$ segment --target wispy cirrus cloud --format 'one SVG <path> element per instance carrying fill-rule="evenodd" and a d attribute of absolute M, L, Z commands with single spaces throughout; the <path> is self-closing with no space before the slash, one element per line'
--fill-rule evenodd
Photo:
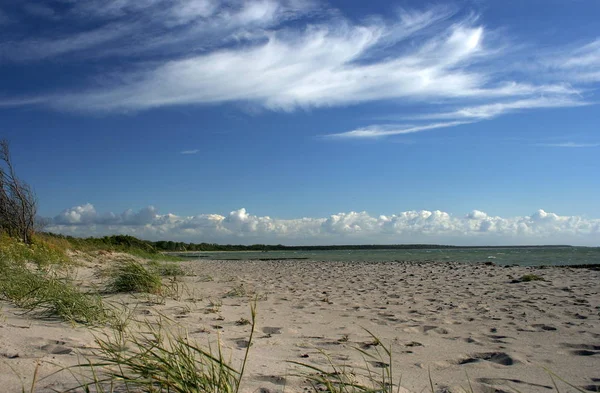
<path fill-rule="evenodd" d="M 589 148 L 600 147 L 600 143 L 586 143 L 566 142 L 562 142 L 560 143 L 539 143 L 535 145 L 537 146 L 548 147 L 569 148 Z"/>
<path fill-rule="evenodd" d="M 575 81 L 586 83 L 600 82 L 600 38 L 576 48 L 569 51 L 560 53 L 543 63 L 547 66 L 562 71 L 562 75 L 567 77 Z"/>
<path fill-rule="evenodd" d="M 572 90 L 572 94 L 568 94 L 555 96 L 543 96 L 518 100 L 497 102 L 487 104 L 465 107 L 449 112 L 423 115 L 416 118 L 427 119 L 468 119 L 479 120 L 490 119 L 505 114 L 524 110 L 583 106 L 592 104 L 580 99 L 576 92 Z"/>
<path fill-rule="evenodd" d="M 56 25 L 42 36 L 14 36 L 0 43 L 4 61 L 23 63 L 52 60 L 67 62 L 75 58 L 118 59 L 119 66 L 101 74 L 86 69 L 84 78 L 58 92 L 39 95 L 36 102 L 62 111 L 97 112 L 127 112 L 181 105 L 202 105 L 243 102 L 276 111 L 356 105 L 363 103 L 386 101 L 401 106 L 406 103 L 428 103 L 431 114 L 404 118 L 420 121 L 424 124 L 374 124 L 342 132 L 332 131 L 332 137 L 371 138 L 453 127 L 520 111 L 588 105 L 593 102 L 581 94 L 596 82 L 600 57 L 600 40 L 589 42 L 556 56 L 545 56 L 535 70 L 523 70 L 518 74 L 505 70 L 504 53 L 519 58 L 517 45 L 500 44 L 493 38 L 497 33 L 488 29 L 475 12 L 462 12 L 454 6 L 436 6 L 418 9 L 400 9 L 392 16 L 371 15 L 360 21 L 345 18 L 342 12 L 313 0 L 145 0 L 140 2 L 131 0 L 94 1 L 72 2 L 59 10 L 24 6 L 22 12 L 33 17 L 56 21 Z M 25 103 L 32 98 L 10 97 L 5 102 Z M 566 76 L 557 79 L 557 72 Z"/>
<path fill-rule="evenodd" d="M 67 2 L 56 10 L 48 5 L 25 2 L 19 7 L 12 7 L 13 18 L 22 19 L 29 18 L 51 20 L 55 22 L 39 36 L 16 34 L 9 40 L 0 40 L 0 49 L 4 61 L 29 62 L 50 59 L 62 56 L 61 61 L 67 61 L 72 57 L 119 57 L 131 60 L 131 56 L 184 56 L 197 51 L 202 51 L 228 41 L 244 40 L 244 34 L 264 36 L 262 30 L 316 11 L 320 7 L 310 0 L 146 0 L 140 1 L 123 0 Z"/>
<path fill-rule="evenodd" d="M 77 236 L 95 236 L 118 233 L 128 234 L 151 240 L 168 239 L 191 242 L 317 244 L 398 243 L 444 243 L 472 245 L 483 244 L 563 244 L 568 243 L 588 245 L 596 244 L 600 231 L 600 219 L 593 219 L 576 216 L 564 216 L 539 210 L 528 216 L 506 217 L 492 216 L 476 209 L 465 215 L 454 216 L 442 211 L 408 211 L 386 215 L 372 215 L 366 212 L 343 212 L 324 217 L 289 219 L 280 219 L 249 214 L 244 208 L 232 211 L 228 215 L 202 214 L 191 216 L 180 216 L 173 214 L 161 214 L 152 206 L 137 211 L 127 210 L 121 214 L 109 213 L 99 214 L 91 203 L 67 209 L 49 221 L 50 225 L 47 229 L 53 232 Z"/>
<path fill-rule="evenodd" d="M 41 104 L 48 102 L 45 98 L 41 97 L 33 97 L 31 98 L 13 98 L 15 99 L 9 98 L 5 99 L 0 97 L 0 107 L 14 107 L 27 106 Z"/>
<path fill-rule="evenodd" d="M 368 63 L 361 63 L 362 56 L 387 39 L 387 24 L 358 25 L 345 21 L 333 21 L 328 24 L 313 25 L 294 30 L 288 29 L 271 32 L 267 39 L 254 45 L 216 50 L 209 53 L 172 61 L 149 70 L 127 75 L 124 81 L 116 86 L 96 88 L 76 93 L 64 94 L 55 98 L 54 105 L 71 109 L 105 111 L 139 110 L 172 105 L 203 104 L 242 101 L 251 101 L 273 110 L 293 110 L 299 107 L 321 107 L 346 105 L 388 99 L 452 98 L 474 96 L 520 94 L 521 87 L 518 83 L 509 88 L 505 86 L 486 86 L 485 75 L 466 69 L 479 52 L 484 28 L 458 23 L 448 26 L 444 33 L 434 37 L 428 37 L 417 49 L 405 54 Z M 241 79 L 233 75 L 245 75 Z"/>
<path fill-rule="evenodd" d="M 199 149 L 193 149 L 191 150 L 184 150 L 180 152 L 180 154 L 185 155 L 193 155 L 198 153 L 199 151 Z"/>
<path fill-rule="evenodd" d="M 450 122 L 436 123 L 417 126 L 413 125 L 375 125 L 346 132 L 335 134 L 330 134 L 326 137 L 339 138 L 373 138 L 404 134 L 414 133 L 424 131 L 435 129 L 452 127 L 472 123 L 468 121 L 454 121 Z"/>

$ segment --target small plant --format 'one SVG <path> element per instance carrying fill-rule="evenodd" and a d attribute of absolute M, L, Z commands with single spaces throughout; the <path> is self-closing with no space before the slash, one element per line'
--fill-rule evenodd
<path fill-rule="evenodd" d="M 178 264 L 174 263 L 161 263 L 155 260 L 151 260 L 148 264 L 149 268 L 155 270 L 160 276 L 167 277 L 175 277 L 184 276 L 185 274 L 184 270 Z"/>
<path fill-rule="evenodd" d="M 336 365 L 326 353 L 322 352 L 322 354 L 327 360 L 329 367 L 329 371 L 309 364 L 294 361 L 289 362 L 298 365 L 306 369 L 308 371 L 298 375 L 308 381 L 314 391 L 318 393 L 323 391 L 333 393 L 370 393 L 374 392 L 387 393 L 394 393 L 395 389 L 394 378 L 392 370 L 392 355 L 391 348 L 387 348 L 381 344 L 379 339 L 367 330 L 373 339 L 373 342 L 379 343 L 375 346 L 375 353 L 369 353 L 364 350 L 359 348 L 355 348 L 362 356 L 365 363 L 365 367 L 355 368 L 343 365 Z M 399 380 L 397 384 L 398 392 L 400 387 L 401 381 Z M 382 370 L 380 371 L 375 371 L 372 366 Z"/>
<path fill-rule="evenodd" d="M 224 295 L 224 297 L 242 297 L 247 295 L 247 291 L 243 285 L 244 284 L 240 284 L 239 286 L 233 288 Z"/>
<path fill-rule="evenodd" d="M 242 317 L 237 321 L 234 323 L 239 326 L 243 326 L 251 324 L 251 323 L 252 322 L 247 319 Z"/>
<path fill-rule="evenodd" d="M 338 342 L 343 343 L 347 342 L 349 341 L 349 337 L 348 334 L 343 334 L 341 338 L 337 340 Z"/>
<path fill-rule="evenodd" d="M 112 280 L 108 287 L 108 292 L 144 292 L 152 294 L 160 294 L 162 290 L 162 282 L 159 274 L 151 269 L 147 269 L 141 264 L 134 260 L 129 260 L 122 265 L 117 267 L 111 274 Z"/>
<path fill-rule="evenodd" d="M 210 299 L 209 302 L 208 307 L 207 307 L 205 312 L 208 313 L 218 313 L 220 310 L 222 306 L 222 302 L 219 300 Z"/>
<path fill-rule="evenodd" d="M 235 368 L 226 361 L 219 343 L 216 351 L 199 347 L 189 338 L 186 332 L 171 324 L 169 320 L 162 318 L 154 323 L 146 322 L 124 334 L 116 334 L 96 339 L 100 350 L 95 354 L 99 359 L 97 363 L 90 362 L 76 367 L 84 371 L 91 371 L 91 382 L 89 372 L 81 374 L 79 389 L 88 392 L 118 391 L 137 392 L 217 393 L 238 393 L 248 359 L 250 344 L 246 348 L 245 356 L 239 369 Z M 248 342 L 252 342 L 256 321 L 256 312 L 254 304 L 251 308 L 251 323 L 252 327 Z M 69 371 L 74 372 L 72 367 Z"/>
<path fill-rule="evenodd" d="M 543 281 L 544 279 L 540 276 L 533 274 L 527 274 L 522 276 L 518 279 L 516 279 L 512 281 L 513 283 L 524 282 L 539 281 Z"/>

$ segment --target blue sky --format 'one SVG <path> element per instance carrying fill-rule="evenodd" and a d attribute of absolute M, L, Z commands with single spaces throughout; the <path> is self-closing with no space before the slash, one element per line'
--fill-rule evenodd
<path fill-rule="evenodd" d="M 132 0 L 86 1 L 58 0 L 0 3 L 0 115 L 3 137 L 9 139 L 17 171 L 38 192 L 40 216 L 51 218 L 49 230 L 79 236 L 129 233 L 143 238 L 240 243 L 328 244 L 333 243 L 573 244 L 600 245 L 600 181 L 597 175 L 600 164 L 598 89 L 600 85 L 600 3 L 595 0 L 534 0 L 430 2 L 270 0 Z"/>

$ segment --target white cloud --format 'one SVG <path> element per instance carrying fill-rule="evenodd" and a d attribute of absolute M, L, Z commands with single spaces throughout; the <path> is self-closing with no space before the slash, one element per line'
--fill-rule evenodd
<path fill-rule="evenodd" d="M 33 97 L 31 98 L 4 99 L 0 98 L 0 107 L 12 107 L 27 106 L 41 104 L 45 103 L 47 101 L 43 98 L 37 97 Z"/>
<path fill-rule="evenodd" d="M 321 218 L 280 219 L 249 214 L 245 209 L 234 210 L 225 216 L 217 214 L 204 214 L 183 217 L 172 214 L 159 214 L 153 206 L 134 212 L 129 210 L 121 214 L 98 214 L 91 204 L 69 208 L 53 219 L 47 230 L 74 236 L 96 236 L 119 233 L 132 235 L 149 240 L 173 240 L 193 242 L 296 244 L 437 243 L 465 245 L 502 244 L 563 244 L 598 245 L 600 241 L 600 219 L 591 219 L 578 216 L 562 216 L 540 210 L 528 216 L 503 218 L 475 210 L 465 216 L 454 216 L 442 211 L 408 211 L 395 214 L 374 216 L 366 212 L 356 212 L 340 213 Z"/>
<path fill-rule="evenodd" d="M 428 114 L 419 116 L 411 116 L 416 120 L 423 120 L 446 119 L 454 121 L 416 125 L 388 124 L 382 125 L 373 125 L 345 132 L 327 135 L 331 137 L 356 138 L 373 138 L 418 132 L 442 128 L 453 127 L 491 119 L 501 115 L 521 110 L 584 106 L 591 104 L 573 96 L 560 96 L 549 97 L 543 96 L 535 98 L 530 98 L 513 101 L 505 101 L 488 104 L 465 107 L 449 112 Z M 565 147 L 585 147 L 583 146 L 562 146 Z"/>
<path fill-rule="evenodd" d="M 560 69 L 566 70 L 571 77 L 572 78 L 582 82 L 600 82 L 600 39 L 596 39 L 596 40 L 573 50 L 567 56 L 563 55 L 559 55 L 558 60 L 551 61 L 551 64 Z"/>
<path fill-rule="evenodd" d="M 97 219 L 97 214 L 95 208 L 92 204 L 88 203 L 87 204 L 70 208 L 65 210 L 54 218 L 53 222 L 60 225 L 71 225 L 90 224 L 94 224 Z"/>
<path fill-rule="evenodd" d="M 342 12 L 310 0 L 108 0 L 92 0 L 83 2 L 68 2 L 61 13 L 47 7 L 28 10 L 57 20 L 57 26 L 41 36 L 14 38 L 0 43 L 3 61 L 28 62 L 50 59 L 67 62 L 75 58 L 95 58 L 118 57 L 119 68 L 105 68 L 100 76 L 92 68 L 85 69 L 86 83 L 64 88 L 62 92 L 36 97 L 8 97 L 0 106 L 43 104 L 60 110 L 90 112 L 120 112 L 139 111 L 168 106 L 244 102 L 271 110 L 292 111 L 296 109 L 354 105 L 367 102 L 386 101 L 400 105 L 410 102 L 424 102 L 433 113 L 409 117 L 415 120 L 449 120 L 427 124 L 372 125 L 345 132 L 331 131 L 333 136 L 361 138 L 378 137 L 451 127 L 494 118 L 509 113 L 540 108 L 571 107 L 590 104 L 590 85 L 600 81 L 600 38 L 576 47 L 554 49 L 541 55 L 536 64 L 517 70 L 508 66 L 502 55 L 510 55 L 515 64 L 524 64 L 530 53 L 519 52 L 519 45 L 507 43 L 511 38 L 495 39 L 501 34 L 486 27 L 477 14 L 463 15 L 456 8 L 440 6 L 418 9 L 398 9 L 395 14 L 386 16 L 371 15 L 358 22 L 343 17 Z M 86 25 L 95 27 L 80 30 Z"/>
<path fill-rule="evenodd" d="M 588 148 L 599 147 L 600 143 L 583 143 L 567 142 L 563 142 L 561 143 L 540 143 L 535 145 L 539 146 L 550 147 L 571 148 Z"/>
<path fill-rule="evenodd" d="M 46 29 L 38 36 L 17 37 L 0 43 L 3 61 L 28 62 L 61 56 L 61 61 L 66 61 L 71 56 L 95 57 L 120 56 L 135 61 L 131 56 L 143 54 L 152 55 L 186 55 L 193 51 L 202 50 L 238 37 L 241 32 L 265 29 L 314 11 L 317 7 L 311 1 L 295 0 L 254 0 L 250 1 L 232 0 L 145 0 L 141 1 L 121 0 L 92 1 L 70 2 L 60 7 L 61 11 L 54 11 L 51 7 L 27 4 L 23 7 L 26 14 L 55 18 L 55 25 Z M 86 25 L 94 28 L 82 29 Z"/>
<path fill-rule="evenodd" d="M 420 116 L 421 119 L 476 119 L 480 120 L 493 118 L 508 113 L 520 110 L 567 107 L 590 105 L 589 103 L 582 101 L 574 95 L 576 91 L 571 90 L 570 95 L 550 96 L 543 96 L 511 101 L 505 101 L 473 106 L 464 107 L 451 112 L 431 114 Z"/>
<path fill-rule="evenodd" d="M 430 97 L 451 97 L 520 94 L 520 86 L 494 88 L 485 86 L 485 76 L 465 68 L 470 62 L 476 60 L 481 47 L 483 28 L 467 26 L 461 23 L 449 26 L 443 34 L 429 38 L 413 51 L 374 62 L 361 63 L 361 57 L 380 44 L 386 36 L 387 24 L 355 25 L 343 20 L 327 24 L 306 26 L 300 30 L 286 29 L 269 33 L 265 40 L 253 45 L 213 51 L 209 53 L 168 62 L 151 70 L 128 75 L 116 86 L 57 96 L 53 103 L 59 107 L 83 110 L 139 110 L 171 105 L 202 104 L 238 101 L 253 101 L 271 109 L 293 110 L 298 107 L 316 107 L 342 105 L 385 99 L 424 99 Z"/>
<path fill-rule="evenodd" d="M 193 149 L 191 150 L 185 150 L 180 152 L 180 154 L 185 155 L 193 155 L 198 153 L 199 151 L 199 149 Z"/>
<path fill-rule="evenodd" d="M 417 126 L 411 125 L 406 126 L 398 125 L 375 125 L 346 132 L 327 135 L 328 137 L 341 138 L 374 138 L 395 135 L 413 133 L 434 129 L 452 127 L 472 123 L 468 121 L 452 121 L 454 122 L 436 123 Z"/>

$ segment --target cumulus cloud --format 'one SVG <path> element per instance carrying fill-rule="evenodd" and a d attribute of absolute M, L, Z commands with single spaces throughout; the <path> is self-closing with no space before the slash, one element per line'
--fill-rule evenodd
<path fill-rule="evenodd" d="M 88 203 L 87 204 L 70 208 L 65 210 L 49 221 L 54 225 L 75 226 L 92 225 L 113 225 L 136 226 L 142 226 L 156 223 L 160 218 L 157 214 L 156 209 L 152 206 L 147 207 L 135 212 L 129 209 L 119 215 L 110 212 L 101 215 L 97 213 L 95 208 L 92 204 Z"/>
<path fill-rule="evenodd" d="M 87 204 L 67 209 L 50 220 L 49 231 L 77 236 L 98 236 L 118 233 L 131 235 L 150 240 L 174 240 L 192 242 L 296 244 L 439 243 L 465 245 L 524 244 L 561 244 L 598 245 L 600 241 L 600 219 L 591 219 L 578 216 L 562 216 L 540 210 L 528 216 L 503 218 L 475 210 L 463 216 L 455 216 L 443 211 L 406 211 L 395 214 L 374 216 L 366 212 L 352 212 L 332 214 L 328 217 L 314 218 L 280 219 L 249 214 L 244 208 L 232 211 L 228 215 L 204 214 L 192 216 L 179 216 L 172 214 L 159 214 L 154 207 L 147 207 L 136 212 L 129 210 L 121 214 L 108 213 L 99 215 L 92 204 Z"/>

